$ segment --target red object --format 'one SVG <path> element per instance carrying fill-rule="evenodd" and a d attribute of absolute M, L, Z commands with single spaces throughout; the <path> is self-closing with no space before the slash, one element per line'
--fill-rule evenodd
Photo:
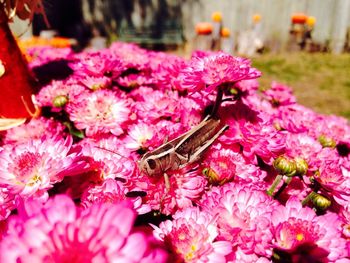
<path fill-rule="evenodd" d="M 0 118 L 30 118 L 31 116 L 25 106 L 26 103 L 28 108 L 31 112 L 36 112 L 30 96 L 34 93 L 35 82 L 27 66 L 27 63 L 18 46 L 16 41 L 11 32 L 8 24 L 8 20 L 3 7 L 0 3 L 0 59 L 5 69 L 4 74 L 0 78 Z"/>
<path fill-rule="evenodd" d="M 196 25 L 195 29 L 197 33 L 198 34 L 203 35 L 207 35 L 212 33 L 213 29 L 213 25 L 211 23 L 205 22 L 201 22 Z"/>
<path fill-rule="evenodd" d="M 293 24 L 302 24 L 306 23 L 306 22 L 308 18 L 308 16 L 302 13 L 296 13 L 292 15 L 291 19 Z"/>

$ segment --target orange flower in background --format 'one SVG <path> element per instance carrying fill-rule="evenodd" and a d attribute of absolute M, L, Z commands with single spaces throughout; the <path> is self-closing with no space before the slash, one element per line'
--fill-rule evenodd
<path fill-rule="evenodd" d="M 223 27 L 221 31 L 221 36 L 224 37 L 230 37 L 230 32 L 229 28 L 225 27 Z"/>
<path fill-rule="evenodd" d="M 303 24 L 307 21 L 308 17 L 308 16 L 303 13 L 294 13 L 291 17 L 292 23 L 295 24 Z"/>
<path fill-rule="evenodd" d="M 211 23 L 207 22 L 199 22 L 201 23 L 197 23 L 195 27 L 196 33 L 200 35 L 207 35 L 212 33 L 213 29 L 213 25 Z"/>
<path fill-rule="evenodd" d="M 212 15 L 212 20 L 215 22 L 221 22 L 222 20 L 222 16 L 221 12 L 215 11 L 217 12 L 213 12 Z"/>

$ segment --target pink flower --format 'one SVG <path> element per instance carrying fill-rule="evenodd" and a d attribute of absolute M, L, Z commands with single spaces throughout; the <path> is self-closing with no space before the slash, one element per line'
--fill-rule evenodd
<path fill-rule="evenodd" d="M 78 129 L 85 129 L 86 135 L 89 136 L 93 136 L 98 134 L 111 133 L 115 135 L 120 135 L 125 131 L 123 130 L 125 122 L 129 120 L 130 109 L 129 108 L 129 104 L 127 100 L 120 98 L 113 92 L 108 90 L 98 90 L 92 93 L 86 92 L 80 95 L 80 97 L 72 103 L 68 104 L 66 109 L 70 116 L 70 118 L 74 123 Z"/>
<path fill-rule="evenodd" d="M 124 64 L 119 59 L 115 57 L 107 50 L 105 51 L 94 52 L 88 53 L 81 53 L 75 56 L 78 59 L 69 65 L 75 71 L 75 75 L 82 77 L 82 79 L 87 76 L 96 77 L 98 78 L 103 77 L 114 78 L 118 77 L 125 68 Z"/>
<path fill-rule="evenodd" d="M 47 198 L 47 190 L 52 188 L 53 184 L 61 181 L 64 176 L 73 175 L 84 172 L 88 167 L 87 163 L 81 159 L 81 155 L 77 148 L 72 147 L 73 140 L 70 136 L 66 140 L 59 138 L 43 138 L 36 140 L 31 140 L 26 143 L 15 145 L 5 145 L 2 151 L 0 151 L 0 186 L 6 188 L 10 194 L 14 194 L 26 197 L 35 195 L 39 197 L 42 196 Z"/>
<path fill-rule="evenodd" d="M 328 260 L 332 262 L 346 256 L 347 252 L 345 248 L 345 240 L 341 236 L 341 220 L 335 213 L 329 213 L 317 217 L 313 210 L 307 207 L 303 208 L 299 200 L 292 196 L 284 206 L 275 207 L 271 219 L 273 227 L 273 231 L 275 252 L 282 251 L 286 252 L 293 259 L 298 261 L 303 259 L 324 261 Z"/>
<path fill-rule="evenodd" d="M 207 183 L 205 178 L 196 171 L 191 165 L 178 170 L 167 172 L 170 180 L 170 189 L 167 189 L 164 181 L 164 177 L 161 173 L 158 178 L 151 178 L 147 176 L 140 180 L 147 182 L 147 187 L 143 190 L 147 192 L 146 201 L 155 210 L 159 210 L 166 215 L 172 214 L 179 209 L 183 209 L 192 206 L 192 202 L 198 201 L 204 191 L 204 190 Z"/>
<path fill-rule="evenodd" d="M 250 67 L 250 60 L 229 55 L 222 52 L 218 52 L 201 57 L 192 57 L 189 66 L 182 71 L 182 85 L 190 91 L 192 92 L 205 89 L 209 91 L 209 92 L 213 90 L 218 86 L 224 83 L 234 83 L 241 80 L 258 78 L 262 74 L 257 70 Z"/>
<path fill-rule="evenodd" d="M 250 255 L 256 254 L 258 256 L 271 256 L 272 253 L 271 248 L 272 235 L 271 230 L 271 213 L 273 208 L 277 203 L 261 191 L 252 186 L 241 184 L 229 183 L 219 188 L 215 187 L 210 191 L 205 194 L 200 203 L 202 210 L 217 218 L 217 222 L 219 233 L 219 237 L 224 240 L 230 241 L 234 248 L 242 250 L 245 254 Z"/>
<path fill-rule="evenodd" d="M 217 241 L 218 231 L 212 216 L 210 214 L 200 211 L 198 207 L 188 208 L 175 214 L 172 221 L 168 220 L 160 224 L 159 227 L 153 226 L 156 237 L 160 240 L 164 241 L 166 245 L 172 254 L 171 262 L 226 262 L 225 256 L 229 254 L 232 250 L 230 242 L 224 241 Z"/>
<path fill-rule="evenodd" d="M 0 228 L 1 230 L 1 221 L 4 220 L 10 215 L 11 211 L 15 209 L 16 208 L 15 201 L 15 197 L 11 194 L 9 194 L 7 189 L 5 188 L 0 188 Z M 1 242 L 1 232 L 0 230 L 0 240 Z"/>
<path fill-rule="evenodd" d="M 43 117 L 38 118 L 34 118 L 30 120 L 30 122 L 21 125 L 11 129 L 7 130 L 3 140 L 5 144 L 8 143 L 23 143 L 33 139 L 39 139 L 45 136 L 50 137 L 56 137 L 64 135 L 63 131 L 65 127 L 59 122 L 55 121 L 51 119 L 47 119 Z"/>
<path fill-rule="evenodd" d="M 128 135 L 126 137 L 124 141 L 125 143 L 125 147 L 132 150 L 136 151 L 140 149 L 147 149 L 149 146 L 149 140 L 155 135 L 155 131 L 153 127 L 144 123 L 138 123 L 129 127 Z"/>
<path fill-rule="evenodd" d="M 82 195 L 81 202 L 83 207 L 89 207 L 94 204 L 112 203 L 115 204 L 127 199 L 131 201 L 135 210 L 140 214 L 144 214 L 150 212 L 151 210 L 150 206 L 143 204 L 141 197 L 126 197 L 129 191 L 121 182 L 113 179 L 106 179 L 101 185 L 97 185 L 93 187 L 88 188 Z"/>
<path fill-rule="evenodd" d="M 48 85 L 44 86 L 36 96 L 37 101 L 39 106 L 44 107 L 49 106 L 47 107 L 52 107 L 54 111 L 59 111 L 63 108 L 55 106 L 55 99 L 62 97 L 66 98 L 67 102 L 68 103 L 73 101 L 81 95 L 86 89 L 75 81 L 69 80 L 67 81 L 53 81 Z"/>
<path fill-rule="evenodd" d="M 34 201 L 27 201 L 20 210 L 18 215 L 10 218 L 7 232 L 0 245 L 0 262 L 7 262 L 130 262 L 154 262 L 155 257 L 160 262 L 166 262 L 166 256 L 163 250 L 159 248 L 151 249 L 147 242 L 147 237 L 143 232 L 133 232 L 133 226 L 136 216 L 131 204 L 127 202 L 116 204 L 96 204 L 84 210 L 77 208 L 71 199 L 63 195 L 58 195 L 43 205 Z"/>
<path fill-rule="evenodd" d="M 283 106 L 296 103 L 296 99 L 293 95 L 291 88 L 276 82 L 272 82 L 271 87 L 271 88 L 263 92 L 266 97 L 270 102 L 273 106 L 277 107 L 278 106 Z"/>

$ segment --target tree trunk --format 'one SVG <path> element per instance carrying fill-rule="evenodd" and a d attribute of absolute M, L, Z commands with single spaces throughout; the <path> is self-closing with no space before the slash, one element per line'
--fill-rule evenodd
<path fill-rule="evenodd" d="M 8 23 L 9 22 L 4 10 L 4 6 L 0 4 L 0 68 L 3 64 L 4 69 L 4 73 L 0 75 L 0 118 L 27 118 L 31 117 L 30 112 L 35 112 L 35 109 L 30 96 L 34 93 L 35 81 L 28 68 L 27 63 L 19 48 L 15 39 L 10 30 Z"/>

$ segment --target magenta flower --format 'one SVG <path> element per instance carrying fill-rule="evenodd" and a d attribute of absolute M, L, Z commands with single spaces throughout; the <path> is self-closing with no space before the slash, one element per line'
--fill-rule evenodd
<path fill-rule="evenodd" d="M 333 262 L 346 256 L 347 252 L 345 246 L 345 241 L 341 236 L 341 220 L 335 213 L 329 213 L 317 217 L 313 210 L 307 207 L 303 208 L 299 200 L 295 197 L 291 197 L 286 204 L 286 206 L 279 206 L 274 208 L 271 219 L 273 227 L 274 244 L 275 252 L 282 251 L 288 253 L 292 260 L 304 260 L 308 257 L 308 260 L 316 259 L 322 262 L 329 261 Z"/>
<path fill-rule="evenodd" d="M 165 242 L 165 244 L 171 253 L 171 262 L 226 262 L 225 256 L 229 254 L 232 249 L 230 242 L 224 241 L 217 241 L 218 231 L 214 219 L 209 213 L 201 212 L 198 207 L 188 208 L 180 212 L 175 213 L 172 221 L 168 220 L 160 224 L 159 227 L 154 226 L 154 232 L 157 238 Z"/>
<path fill-rule="evenodd" d="M 82 53 L 76 55 L 77 60 L 70 64 L 70 66 L 74 71 L 75 74 L 83 79 L 88 76 L 99 78 L 104 77 L 113 78 L 117 78 L 125 69 L 124 63 L 119 59 L 115 57 L 107 50 L 103 51 L 98 52 Z"/>
<path fill-rule="evenodd" d="M 161 248 L 151 248 L 147 242 L 147 237 L 143 232 L 133 232 L 133 226 L 136 216 L 131 204 L 127 202 L 116 204 L 96 204 L 84 210 L 77 208 L 71 199 L 63 195 L 59 195 L 42 205 L 35 201 L 29 201 L 20 208 L 18 216 L 10 218 L 7 231 L 0 245 L 0 262 L 7 262 L 130 262 L 166 262 L 166 255 Z"/>
<path fill-rule="evenodd" d="M 271 88 L 263 92 L 266 97 L 272 105 L 276 107 L 279 106 L 283 106 L 287 105 L 294 104 L 296 103 L 296 99 L 293 94 L 292 90 L 289 87 L 276 82 L 272 82 L 271 87 Z"/>
<path fill-rule="evenodd" d="M 251 68 L 249 59 L 234 57 L 228 54 L 222 52 L 218 52 L 201 57 L 192 57 L 188 67 L 183 70 L 181 78 L 182 78 L 182 85 L 190 91 L 193 92 L 206 89 L 209 92 L 213 90 L 218 86 L 224 83 L 234 83 L 241 80 L 252 79 L 259 77 L 261 74 L 258 70 Z"/>
<path fill-rule="evenodd" d="M 70 116 L 70 118 L 75 124 L 78 129 L 85 129 L 86 136 L 93 136 L 99 134 L 111 133 L 115 135 L 121 135 L 124 131 L 123 129 L 125 124 L 129 119 L 130 110 L 128 101 L 117 96 L 114 92 L 107 90 L 98 90 L 92 93 L 86 92 L 80 95 L 79 99 L 67 105 L 66 109 Z"/>
<path fill-rule="evenodd" d="M 31 140 L 26 143 L 15 145 L 5 145 L 2 151 L 0 151 L 0 186 L 6 188 L 9 194 L 18 195 L 25 197 L 34 196 L 47 198 L 47 190 L 52 188 L 53 184 L 62 181 L 63 177 L 73 175 L 84 172 L 88 168 L 88 164 L 82 159 L 79 150 L 72 147 L 73 140 L 70 136 L 66 140 L 59 138 L 43 138 L 36 140 Z"/>

